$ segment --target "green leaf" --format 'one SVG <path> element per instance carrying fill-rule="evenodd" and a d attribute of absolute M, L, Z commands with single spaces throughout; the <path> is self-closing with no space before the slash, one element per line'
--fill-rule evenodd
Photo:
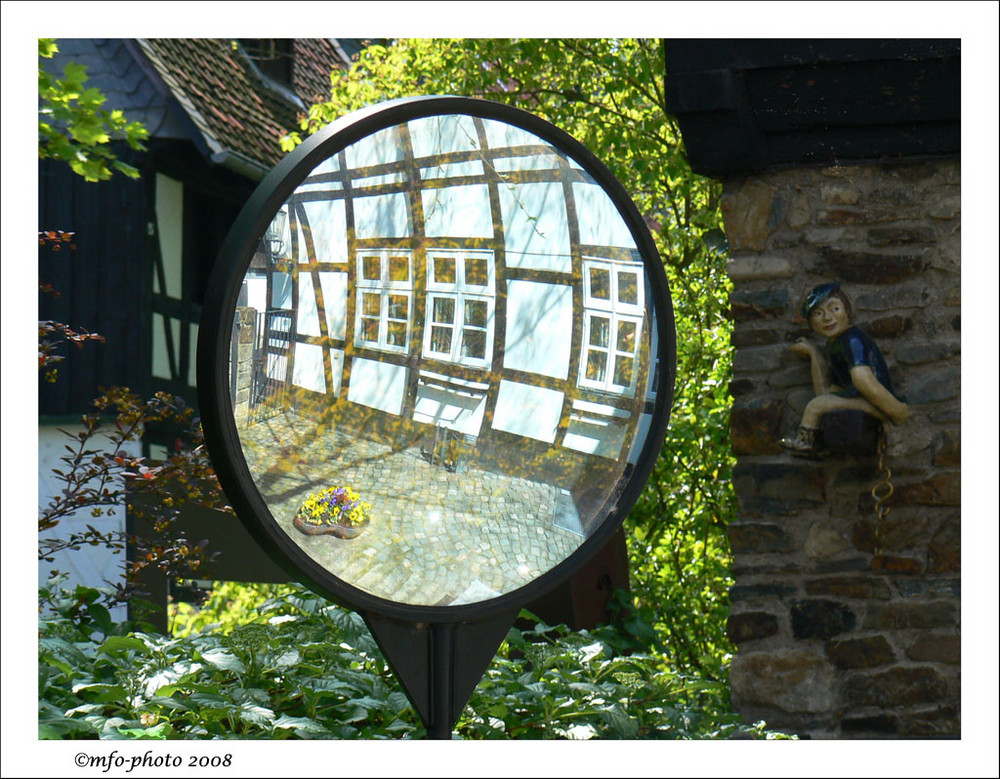
<path fill-rule="evenodd" d="M 206 662 L 218 669 L 242 674 L 246 672 L 246 667 L 242 661 L 233 654 L 220 648 L 216 648 L 203 651 L 199 656 Z"/>

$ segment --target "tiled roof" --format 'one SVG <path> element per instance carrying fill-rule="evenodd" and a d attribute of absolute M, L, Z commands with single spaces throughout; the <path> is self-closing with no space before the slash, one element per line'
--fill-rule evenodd
<path fill-rule="evenodd" d="M 232 39 L 140 39 L 139 47 L 171 95 L 179 104 L 197 129 L 208 155 L 218 162 L 234 156 L 259 168 L 271 168 L 281 157 L 280 138 L 297 126 L 297 119 L 307 106 L 328 94 L 332 69 L 348 67 L 342 48 L 329 39 L 294 39 L 293 91 L 264 76 Z"/>

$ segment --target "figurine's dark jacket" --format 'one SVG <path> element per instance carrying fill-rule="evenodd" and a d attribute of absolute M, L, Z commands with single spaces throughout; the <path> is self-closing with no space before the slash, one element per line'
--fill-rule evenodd
<path fill-rule="evenodd" d="M 851 380 L 850 369 L 857 366 L 865 365 L 871 368 L 876 379 L 897 398 L 886 363 L 878 347 L 870 337 L 857 327 L 851 326 L 827 345 L 827 349 L 833 382 L 841 388 L 836 394 L 845 397 L 858 397 L 860 393 Z"/>

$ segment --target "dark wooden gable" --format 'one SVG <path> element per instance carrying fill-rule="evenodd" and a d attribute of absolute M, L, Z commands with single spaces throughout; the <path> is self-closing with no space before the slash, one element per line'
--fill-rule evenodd
<path fill-rule="evenodd" d="M 669 39 L 664 41 L 667 110 L 678 119 L 693 171 L 717 177 L 800 164 L 829 164 L 955 155 L 960 149 L 960 40 L 821 39 L 817 40 L 776 39 L 728 40 Z"/>

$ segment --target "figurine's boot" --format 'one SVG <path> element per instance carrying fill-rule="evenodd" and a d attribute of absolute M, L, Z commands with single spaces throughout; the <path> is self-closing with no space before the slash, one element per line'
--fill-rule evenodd
<path fill-rule="evenodd" d="M 779 441 L 781 446 L 795 454 L 810 456 L 814 456 L 819 454 L 822 448 L 821 441 L 821 430 L 800 425 L 794 437 L 790 438 L 783 438 Z"/>

